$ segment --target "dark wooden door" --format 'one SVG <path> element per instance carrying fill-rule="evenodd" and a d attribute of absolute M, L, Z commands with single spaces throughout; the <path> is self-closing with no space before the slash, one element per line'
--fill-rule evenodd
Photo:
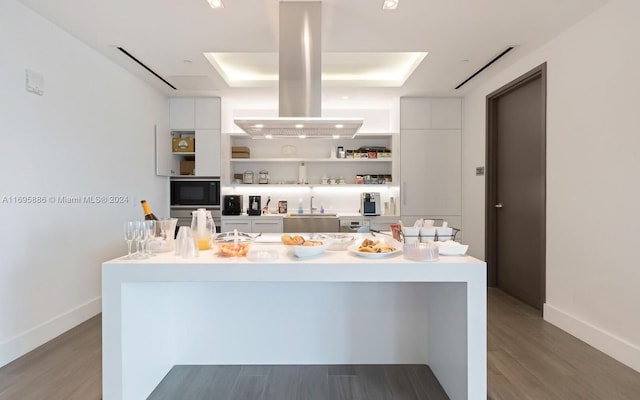
<path fill-rule="evenodd" d="M 488 96 L 488 158 L 487 237 L 487 259 L 490 271 L 489 282 L 500 289 L 541 310 L 545 298 L 545 231 L 546 164 L 545 103 L 546 93 L 545 69 L 543 65 Z"/>

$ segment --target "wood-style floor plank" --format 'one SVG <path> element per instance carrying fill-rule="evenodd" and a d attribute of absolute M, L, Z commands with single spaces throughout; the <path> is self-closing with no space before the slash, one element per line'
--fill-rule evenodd
<path fill-rule="evenodd" d="M 488 399 L 500 400 L 640 400 L 640 374 L 556 327 L 542 320 L 538 311 L 495 289 L 488 289 L 488 328 L 487 337 Z M 401 365 L 279 366 L 252 365 L 248 366 L 175 366 L 149 397 L 154 400 L 170 399 L 261 400 L 273 399 L 320 400 L 353 399 L 397 399 L 443 400 L 447 398 L 428 366 Z M 101 398 L 101 316 L 96 316 L 0 369 L 0 400 L 96 400 Z"/>

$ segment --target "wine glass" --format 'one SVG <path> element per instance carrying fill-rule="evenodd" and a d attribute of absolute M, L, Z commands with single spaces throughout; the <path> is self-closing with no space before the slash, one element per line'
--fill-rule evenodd
<path fill-rule="evenodd" d="M 143 221 L 134 221 L 135 227 L 136 252 L 134 256 L 135 258 L 140 259 L 145 258 L 144 249 L 145 229 Z"/>
<path fill-rule="evenodd" d="M 124 225 L 124 236 L 126 243 L 127 241 L 128 249 L 128 254 L 127 258 L 130 259 L 132 258 L 132 242 L 135 240 L 136 236 L 136 229 L 135 222 L 137 221 L 127 221 Z"/>
<path fill-rule="evenodd" d="M 156 237 L 157 221 L 153 220 L 143 220 L 145 235 L 145 245 L 147 253 L 146 254 L 149 258 L 152 254 L 151 243 Z"/>

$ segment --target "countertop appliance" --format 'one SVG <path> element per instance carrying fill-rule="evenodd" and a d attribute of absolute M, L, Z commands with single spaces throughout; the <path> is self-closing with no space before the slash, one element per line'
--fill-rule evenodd
<path fill-rule="evenodd" d="M 354 233 L 359 232 L 370 232 L 370 221 L 368 220 L 362 219 L 340 218 L 340 229 L 339 227 L 340 232 L 350 232 Z"/>
<path fill-rule="evenodd" d="M 220 189 L 221 187 L 219 178 L 170 178 L 170 203 L 171 207 L 183 206 L 187 206 L 191 209 L 202 207 L 220 207 Z"/>
<path fill-rule="evenodd" d="M 377 216 L 381 215 L 381 207 L 380 192 L 368 192 L 366 193 L 361 193 L 361 204 L 360 211 L 362 215 L 367 216 Z"/>
<path fill-rule="evenodd" d="M 241 215 L 243 211 L 243 195 L 224 195 L 223 198 L 223 204 L 222 215 Z"/>
<path fill-rule="evenodd" d="M 255 216 L 257 216 L 261 215 L 262 211 L 261 206 L 261 196 L 249 196 L 248 215 Z"/>

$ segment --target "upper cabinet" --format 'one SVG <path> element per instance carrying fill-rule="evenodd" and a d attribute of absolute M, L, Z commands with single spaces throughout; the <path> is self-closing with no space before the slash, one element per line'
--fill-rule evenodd
<path fill-rule="evenodd" d="M 221 126 L 221 116 L 220 118 L 221 103 L 220 98 L 212 97 L 177 97 L 169 99 L 170 107 L 170 129 L 183 131 L 201 129 L 215 129 L 220 130 Z"/>
<path fill-rule="evenodd" d="M 460 98 L 401 98 L 401 109 L 400 126 L 401 130 L 458 129 L 462 129 L 462 102 Z"/>
<path fill-rule="evenodd" d="M 220 119 L 221 99 L 216 97 L 177 97 L 169 98 L 170 114 L 170 125 L 168 130 L 157 128 L 156 135 L 156 175 L 169 176 L 193 175 L 198 176 L 220 176 L 221 172 L 221 135 L 220 131 L 221 123 Z"/>

